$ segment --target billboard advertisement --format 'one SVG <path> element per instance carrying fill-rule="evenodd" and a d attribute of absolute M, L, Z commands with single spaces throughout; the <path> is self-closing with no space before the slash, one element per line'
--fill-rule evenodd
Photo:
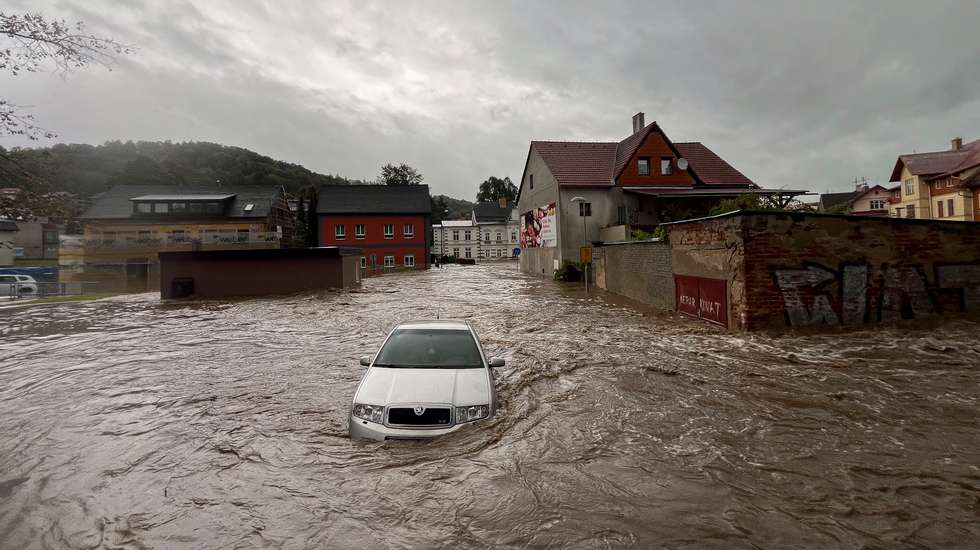
<path fill-rule="evenodd" d="M 520 244 L 522 248 L 557 247 L 557 236 L 556 203 L 551 203 L 521 214 L 521 223 Z"/>

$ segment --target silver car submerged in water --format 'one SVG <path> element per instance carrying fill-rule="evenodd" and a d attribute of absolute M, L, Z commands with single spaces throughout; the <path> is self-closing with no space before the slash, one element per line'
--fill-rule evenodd
<path fill-rule="evenodd" d="M 361 364 L 369 367 L 355 391 L 349 423 L 350 437 L 378 440 L 430 438 L 450 433 L 470 423 L 490 418 L 496 413 L 496 395 L 491 368 L 504 366 L 504 359 L 487 358 L 475 332 L 468 323 L 460 321 L 418 321 L 400 324 L 390 332 L 375 357 L 367 356 L 361 358 Z"/>

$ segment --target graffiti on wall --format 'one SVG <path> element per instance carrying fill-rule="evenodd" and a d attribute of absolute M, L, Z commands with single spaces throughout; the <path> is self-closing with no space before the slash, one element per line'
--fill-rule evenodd
<path fill-rule="evenodd" d="M 834 325 L 853 325 L 875 322 L 888 322 L 903 319 L 924 318 L 949 311 L 980 312 L 980 264 L 952 264 L 935 266 L 935 275 L 931 282 L 922 266 L 883 264 L 875 273 L 868 263 L 843 263 L 836 269 L 813 263 L 799 269 L 779 269 L 773 271 L 774 280 L 782 296 L 787 324 L 791 326 Z"/>

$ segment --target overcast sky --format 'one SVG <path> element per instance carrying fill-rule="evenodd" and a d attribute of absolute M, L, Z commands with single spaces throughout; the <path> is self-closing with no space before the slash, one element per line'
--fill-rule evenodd
<path fill-rule="evenodd" d="M 110 36 L 140 48 L 110 72 L 94 67 L 62 77 L 52 73 L 0 75 L 2 95 L 16 104 L 31 105 L 37 123 L 60 134 L 56 141 L 98 144 L 107 140 L 202 140 L 240 146 L 320 172 L 372 180 L 385 162 L 405 162 L 419 169 L 434 192 L 473 200 L 478 184 L 491 174 L 519 180 L 531 139 L 620 140 L 631 132 L 631 115 L 642 110 L 676 141 L 701 141 L 763 187 L 807 188 L 817 192 L 849 190 L 858 176 L 885 183 L 898 153 L 949 148 L 949 138 L 980 139 L 980 5 L 979 1 L 783 2 L 423 2 L 165 1 L 146 3 L 99 0 L 6 0 L 4 11 L 37 11 L 51 17 L 84 21 L 91 33 Z M 7 136 L 0 145 L 25 145 Z"/>

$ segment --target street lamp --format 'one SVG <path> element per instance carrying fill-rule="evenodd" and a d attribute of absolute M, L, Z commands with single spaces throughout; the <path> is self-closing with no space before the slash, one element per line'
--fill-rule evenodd
<path fill-rule="evenodd" d="M 586 202 L 585 198 L 580 196 L 576 196 L 570 199 L 570 202 L 574 204 L 579 204 L 580 214 L 583 220 L 583 235 L 586 245 L 588 245 L 586 217 L 586 213 L 582 204 Z M 583 261 L 585 288 L 587 294 L 588 292 L 589 280 L 588 267 L 588 263 Z"/>

